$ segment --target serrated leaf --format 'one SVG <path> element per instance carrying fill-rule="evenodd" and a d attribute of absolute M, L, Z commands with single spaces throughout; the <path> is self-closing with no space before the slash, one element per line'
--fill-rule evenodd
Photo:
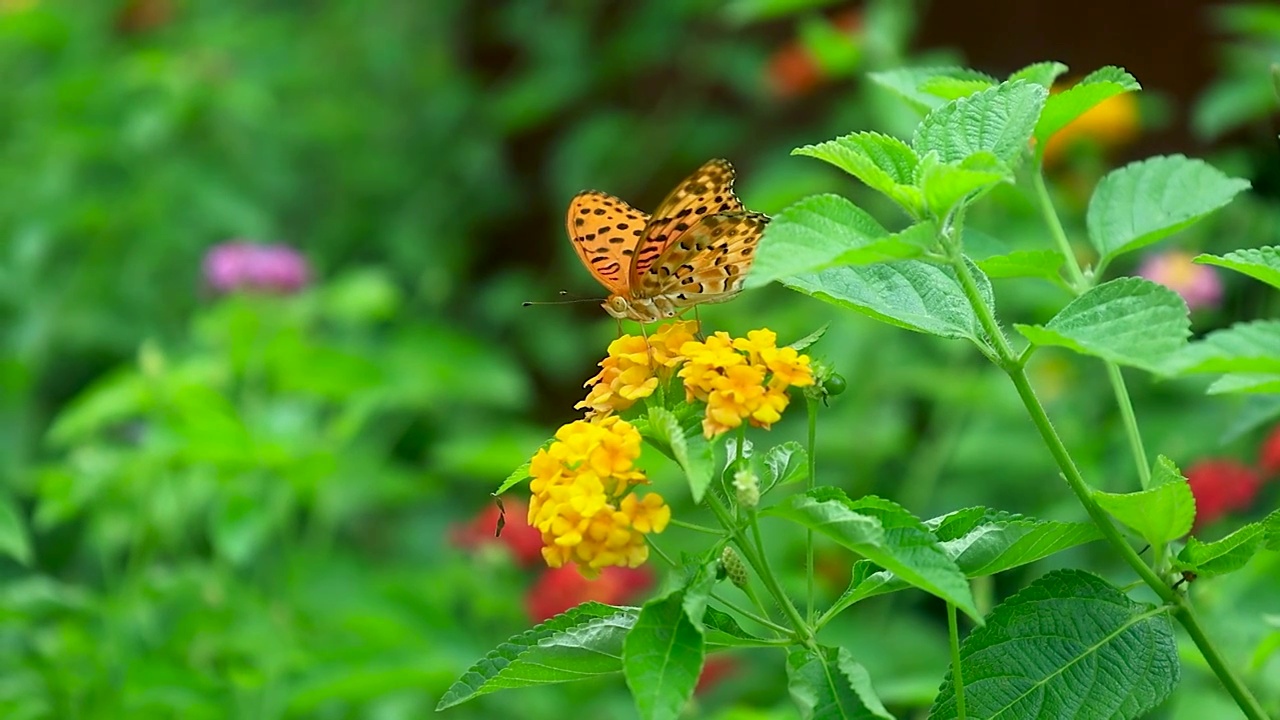
<path fill-rule="evenodd" d="M 787 660 L 788 689 L 804 720 L 848 720 L 878 718 L 893 720 L 893 716 L 886 710 L 873 689 L 867 671 L 855 661 L 848 649 L 822 646 L 816 651 L 804 649 L 792 651 Z"/>
<path fill-rule="evenodd" d="M 1034 562 L 1072 547 L 1099 539 L 1102 535 L 1095 524 L 1043 520 L 980 507 L 971 507 L 926 521 L 925 525 L 932 530 L 946 553 L 968 578 L 990 575 Z M 891 573 L 865 561 L 856 562 L 849 588 L 833 606 L 835 612 L 867 598 L 903 589 L 909 586 Z"/>
<path fill-rule="evenodd" d="M 955 163 L 981 152 L 988 152 L 1009 166 L 1027 150 L 1029 141 L 1048 91 L 1040 85 L 1021 81 L 1000 85 L 970 96 L 951 101 L 932 111 L 917 128 L 911 145 L 919 156 L 936 151 L 943 162 Z"/>
<path fill-rule="evenodd" d="M 638 608 L 616 607 L 588 601 L 511 638 L 481 659 L 447 690 L 437 705 L 438 712 L 476 697 L 499 690 L 574 681 L 593 676 L 617 672 L 622 669 L 622 651 L 624 638 L 639 616 Z"/>
<path fill-rule="evenodd" d="M 923 81 L 919 87 L 920 92 L 945 100 L 952 100 L 972 95 L 992 87 L 993 83 L 989 80 L 970 80 L 947 77 L 935 77 Z"/>
<path fill-rule="evenodd" d="M 1227 574 L 1240 569 L 1259 551 L 1266 547 L 1269 541 L 1267 526 L 1260 522 L 1255 522 L 1246 525 L 1218 541 L 1206 543 L 1191 536 L 1172 564 L 1176 570 L 1193 572 L 1200 578 L 1204 578 Z"/>
<path fill-rule="evenodd" d="M 958 67 L 923 67 L 921 68 L 905 68 L 869 73 L 867 77 L 877 84 L 893 92 L 923 113 L 942 105 L 945 100 L 923 89 L 931 82 L 936 83 L 939 78 L 985 82 L 993 86 L 997 83 L 995 78 L 977 71 Z"/>
<path fill-rule="evenodd" d="M 802 352 L 814 345 L 825 335 L 829 328 L 829 323 L 824 323 L 821 327 L 809 334 L 787 345 L 798 352 Z"/>
<path fill-rule="evenodd" d="M 787 287 L 835 305 L 849 309 L 902 328 L 947 338 L 966 338 L 982 343 L 985 336 L 954 271 L 947 267 L 919 261 L 908 261 L 858 267 L 831 268 L 814 274 L 795 276 L 782 282 Z M 993 307 L 994 301 L 990 282 L 977 268 L 973 267 L 981 295 L 988 306 Z"/>
<path fill-rule="evenodd" d="M 1048 139 L 1064 127 L 1103 101 L 1125 92 L 1138 91 L 1142 88 L 1131 74 L 1118 67 L 1108 66 L 1095 71 L 1065 91 L 1050 96 L 1047 100 L 1035 129 L 1035 136 L 1039 147 L 1043 148 Z"/>
<path fill-rule="evenodd" d="M 1202 254 L 1193 259 L 1195 263 L 1214 265 L 1233 270 L 1263 282 L 1280 290 L 1280 247 L 1274 246 L 1257 248 L 1247 248 L 1234 251 L 1222 256 Z"/>
<path fill-rule="evenodd" d="M 1008 81 L 1024 80 L 1038 84 L 1049 90 L 1057 78 L 1068 70 L 1068 66 L 1059 62 L 1052 61 L 1035 63 L 1027 66 L 1013 73 L 1008 77 Z"/>
<path fill-rule="evenodd" d="M 706 645 L 708 649 L 727 647 L 758 647 L 766 642 L 742 629 L 734 617 L 713 607 L 706 607 L 703 619 L 703 626 Z"/>
<path fill-rule="evenodd" d="M 762 493 L 766 493 L 777 485 L 792 483 L 807 478 L 808 453 L 798 442 L 790 441 L 773 447 L 764 455 L 764 479 Z"/>
<path fill-rule="evenodd" d="M 1276 510 L 1269 514 L 1262 522 L 1264 539 L 1263 542 L 1264 547 L 1269 550 L 1280 550 L 1280 510 Z"/>
<path fill-rule="evenodd" d="M 1079 570 L 1059 570 L 1047 574 L 993 609 L 986 626 L 975 630 L 962 642 L 960 657 L 968 717 L 1001 720 L 1071 717 L 1080 720 L 1140 717 L 1169 697 L 1179 680 L 1180 667 L 1175 636 L 1167 613 L 1136 602 L 1099 577 Z M 957 717 L 952 667 L 942 684 L 928 719 L 950 720 Z"/>
<path fill-rule="evenodd" d="M 702 630 L 686 610 L 686 593 L 682 590 L 650 601 L 643 606 L 633 628 L 627 635 L 623 648 L 623 671 L 641 717 L 647 720 L 677 719 L 692 695 L 705 658 L 705 641 Z"/>
<path fill-rule="evenodd" d="M 791 154 L 812 157 L 825 161 L 856 177 L 872 189 L 882 193 L 901 206 L 911 217 L 922 217 L 922 197 L 914 182 L 919 159 L 911 147 L 899 139 L 873 132 L 857 132 L 815 145 L 804 146 L 793 150 Z"/>
<path fill-rule="evenodd" d="M 714 468 L 714 458 L 710 445 L 700 433 L 687 434 L 678 417 L 666 408 L 654 406 L 650 408 L 648 418 L 648 436 L 668 447 L 674 460 L 679 464 L 685 475 L 690 487 L 692 497 L 695 503 L 700 502 L 712 479 Z"/>
<path fill-rule="evenodd" d="M 1280 320 L 1260 320 L 1247 323 L 1238 323 L 1228 328 L 1210 333 L 1201 340 L 1190 344 L 1172 361 L 1172 368 L 1182 374 L 1207 373 L 1228 373 L 1267 374 L 1280 373 Z"/>
<path fill-rule="evenodd" d="M 745 284 L 747 288 L 761 287 L 773 281 L 838 266 L 871 264 L 919 255 L 933 238 L 932 228 L 923 242 L 918 235 L 905 233 L 889 234 L 870 215 L 842 197 L 827 194 L 807 197 L 784 210 L 770 222 Z"/>
<path fill-rule="evenodd" d="M 946 218 L 955 206 L 971 196 L 976 196 L 1002 182 L 1012 178 L 1012 172 L 992 154 L 986 151 L 975 153 L 959 163 L 949 164 L 940 162 L 936 154 L 930 153 L 920 162 L 919 183 L 924 195 L 925 204 L 931 216 L 940 220 Z"/>
<path fill-rule="evenodd" d="M 1175 464 L 1162 454 L 1157 458 L 1149 489 L 1128 493 L 1110 493 L 1094 490 L 1092 494 L 1097 504 L 1122 523 L 1140 534 L 1151 545 L 1162 545 L 1182 537 L 1190 532 L 1196 513 L 1195 499 L 1185 478 Z"/>
<path fill-rule="evenodd" d="M 1152 157 L 1112 171 L 1098 184 L 1090 201 L 1087 214 L 1088 236 L 1101 256 L 1100 267 L 1119 255 L 1151 244 L 1192 224 L 1227 204 L 1240 192 L 1251 187 L 1247 180 L 1229 177 L 1205 162 L 1180 155 Z"/>
<path fill-rule="evenodd" d="M 921 521 L 893 502 L 874 496 L 865 496 L 853 501 L 837 488 L 821 487 L 791 498 L 764 511 L 763 515 L 781 517 L 823 534 L 891 571 L 907 582 L 955 605 L 980 623 L 980 618 L 964 575 Z"/>
<path fill-rule="evenodd" d="M 1101 358 L 1119 364 L 1157 372 L 1165 371 L 1184 348 L 1191 329 L 1186 303 L 1169 288 L 1141 278 L 1124 277 L 1096 286 L 1074 300 L 1043 326 L 1014 325 L 1016 329 L 1035 345 L 1048 345 L 1065 347 L 1079 353 Z"/>
<path fill-rule="evenodd" d="M 996 279 L 1028 277 L 1055 280 L 1060 277 L 1060 271 L 1064 261 L 1060 253 L 1053 250 L 1018 250 L 1006 254 L 990 256 L 974 262 L 990 278 Z"/>

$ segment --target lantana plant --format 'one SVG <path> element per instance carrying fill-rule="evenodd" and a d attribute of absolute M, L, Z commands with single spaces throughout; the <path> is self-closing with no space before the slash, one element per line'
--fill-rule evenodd
<path fill-rule="evenodd" d="M 529 521 L 542 535 L 544 560 L 591 575 L 603 567 L 651 562 L 651 552 L 672 565 L 665 591 L 638 608 L 587 602 L 518 635 L 478 662 L 441 698 L 441 710 L 495 690 L 622 672 L 642 718 L 678 718 L 709 654 L 748 646 L 784 650 L 790 695 L 804 718 L 890 718 L 871 677 L 848 648 L 829 645 L 822 631 L 832 619 L 876 595 L 919 590 L 940 599 L 950 633 L 951 667 L 939 684 L 928 718 L 1136 718 L 1163 703 L 1181 680 L 1177 626 L 1247 718 L 1267 717 L 1242 670 L 1228 663 L 1196 612 L 1187 588 L 1242 568 L 1258 552 L 1280 549 L 1280 510 L 1213 542 L 1199 540 L 1193 489 L 1173 461 L 1146 448 L 1124 375 L 1126 369 L 1165 378 L 1208 373 L 1220 375 L 1210 393 L 1280 391 L 1280 321 L 1246 322 L 1191 342 L 1188 305 L 1174 290 L 1142 277 L 1105 278 L 1114 260 L 1162 240 L 1223 207 L 1250 184 L 1181 154 L 1149 158 L 1112 171 L 1094 189 L 1085 218 L 1092 259 L 1083 263 L 1053 205 L 1044 177 L 1045 150 L 1052 138 L 1097 104 L 1141 89 L 1129 72 L 1111 66 L 1089 74 L 1065 91 L 1048 92 L 1067 67 L 1051 62 L 1028 66 L 1004 80 L 961 68 L 916 68 L 872 75 L 923 115 L 911 140 L 860 131 L 794 151 L 844 170 L 900 207 L 903 230 L 891 232 L 850 200 L 833 194 L 804 198 L 775 217 L 766 234 L 746 286 L 772 283 L 899 328 L 969 343 L 1006 375 L 1044 445 L 1044 465 L 1056 468 L 1079 517 L 1047 521 L 985 507 L 968 507 L 924 521 L 889 499 L 816 486 L 812 444 L 823 400 L 843 384 L 839 377 L 804 354 L 821 333 L 784 346 L 764 328 L 737 339 L 680 321 L 614 341 L 574 420 L 498 489 L 501 494 L 532 477 Z M 1027 366 L 1044 347 L 1063 348 L 1091 359 L 1111 386 L 1133 463 L 1128 492 L 1104 492 L 1081 469 L 1030 381 Z M 966 220 L 969 211 L 1002 183 L 1022 191 L 1043 217 L 1047 248 L 1013 248 L 999 254 L 981 253 Z M 1050 571 L 984 613 L 970 583 L 1090 542 L 1100 542 L 1132 571 L 1132 584 L 1071 567 Z M 1043 324 L 1003 324 L 990 277 L 1032 278 L 1070 301 Z M 775 573 L 759 522 L 765 516 L 790 524 L 807 539 L 809 587 L 798 600 Z M 638 465 L 650 451 L 671 457 L 683 471 L 692 500 L 708 508 L 720 527 L 697 527 L 674 515 L 666 500 L 677 488 L 652 488 Z M 812 538 L 817 534 L 857 554 L 847 590 L 827 608 L 815 606 Z M 1280 287 L 1280 248 L 1259 248 L 1196 258 Z M 754 446 L 799 393 L 809 414 L 809 448 L 786 442 L 762 451 Z M 661 534 L 672 523 L 696 527 L 709 537 L 704 551 L 675 558 L 662 551 Z M 725 587 L 738 587 L 751 606 L 732 600 Z M 961 613 L 974 627 L 962 638 Z"/>

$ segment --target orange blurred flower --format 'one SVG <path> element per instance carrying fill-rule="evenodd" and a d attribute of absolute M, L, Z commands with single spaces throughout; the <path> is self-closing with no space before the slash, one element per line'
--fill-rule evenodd
<path fill-rule="evenodd" d="M 794 98 L 808 94 L 821 85 L 827 78 L 820 63 L 800 40 L 793 39 L 777 49 L 769 59 L 766 71 L 767 80 L 771 90 L 777 97 Z M 832 17 L 830 21 L 834 27 L 851 35 L 861 30 L 861 12 L 855 8 L 849 8 Z"/>
<path fill-rule="evenodd" d="M 1044 163 L 1048 166 L 1060 161 L 1068 149 L 1077 144 L 1092 143 L 1104 149 L 1116 148 L 1132 142 L 1138 135 L 1141 129 L 1141 120 L 1136 93 L 1126 92 L 1111 97 L 1094 106 L 1049 138 L 1044 149 Z M 1053 88 L 1054 95 L 1069 87 L 1060 85 Z"/>

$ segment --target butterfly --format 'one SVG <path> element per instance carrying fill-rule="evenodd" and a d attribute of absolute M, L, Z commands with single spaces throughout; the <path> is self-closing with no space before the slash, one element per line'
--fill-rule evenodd
<path fill-rule="evenodd" d="M 769 216 L 746 210 L 733 192 L 734 169 L 727 160 L 713 159 L 701 166 L 667 195 L 651 216 L 606 193 L 591 190 L 578 193 L 569 204 L 566 221 L 573 248 L 592 275 L 611 293 L 602 306 L 613 317 L 647 323 L 673 317 L 695 305 L 727 301 L 740 291 Z"/>

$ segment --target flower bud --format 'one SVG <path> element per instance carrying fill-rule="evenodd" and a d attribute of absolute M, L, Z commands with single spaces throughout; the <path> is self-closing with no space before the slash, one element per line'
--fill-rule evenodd
<path fill-rule="evenodd" d="M 735 496 L 739 506 L 745 509 L 752 510 L 757 507 L 760 499 L 760 487 L 759 480 L 753 470 L 748 467 L 736 472 L 732 483 L 735 491 Z"/>
<path fill-rule="evenodd" d="M 825 403 L 828 398 L 841 394 L 847 389 L 847 383 L 841 375 L 835 372 L 833 367 L 819 360 L 813 360 L 811 364 L 815 381 L 813 385 L 804 389 L 807 397 L 813 400 L 821 400 Z"/>
<path fill-rule="evenodd" d="M 730 580 L 734 585 L 740 588 L 746 588 L 748 580 L 748 572 L 746 567 L 738 553 L 730 546 L 725 546 L 721 554 L 720 559 L 721 564 Z"/>

